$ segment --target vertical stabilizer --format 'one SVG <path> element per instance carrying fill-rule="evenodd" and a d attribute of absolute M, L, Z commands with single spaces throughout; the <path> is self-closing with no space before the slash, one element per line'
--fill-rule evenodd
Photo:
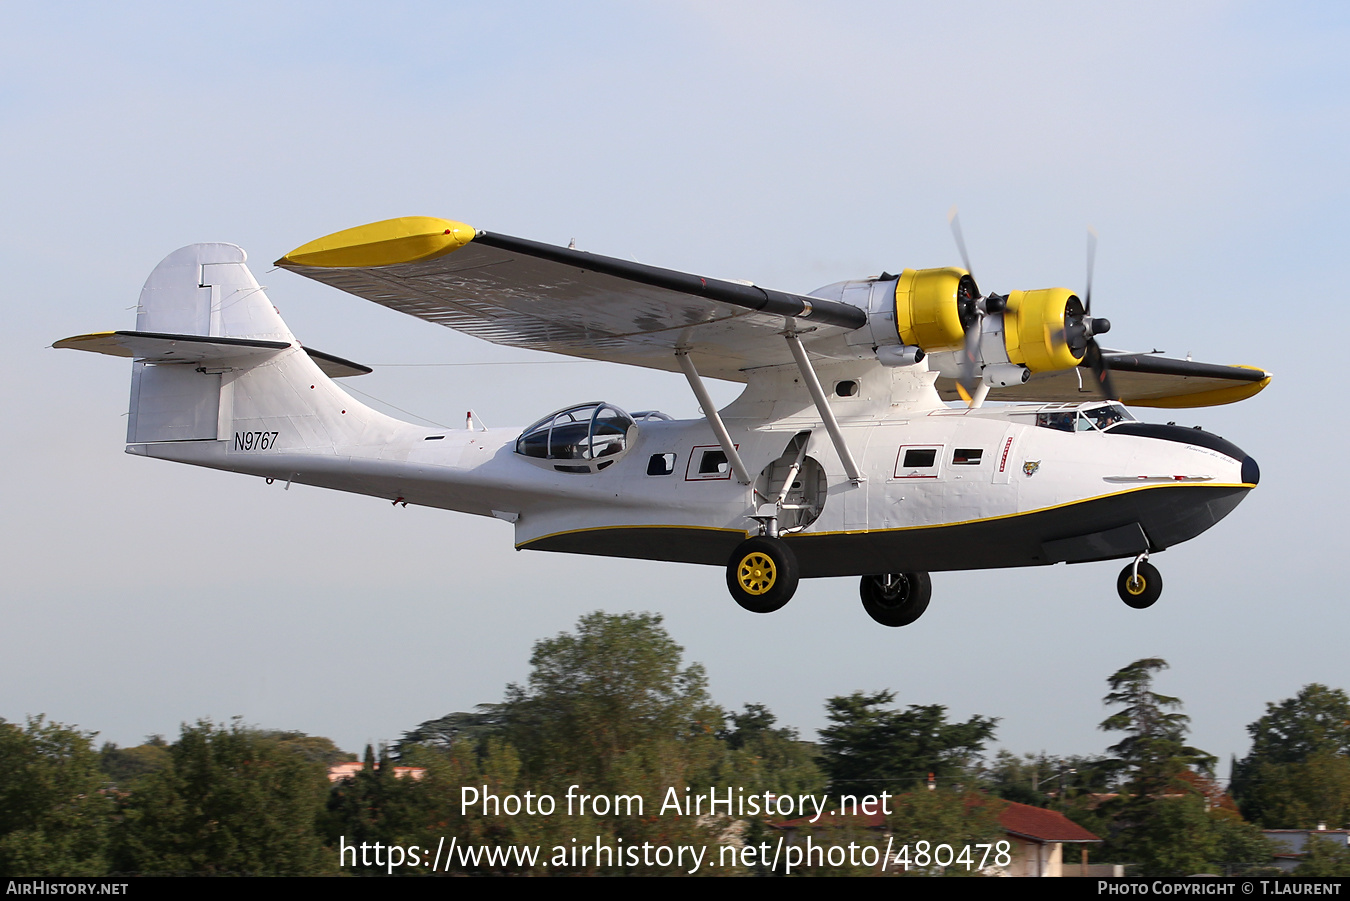
<path fill-rule="evenodd" d="M 263 339 L 290 343 L 295 340 L 246 265 L 246 253 L 234 244 L 208 243 L 183 247 L 169 255 L 152 271 L 141 292 L 137 315 L 137 332 L 165 335 Z M 134 364 L 127 438 L 128 444 L 173 441 L 216 440 L 229 428 L 229 410 L 222 407 L 222 371 L 206 365 L 138 362 Z"/>
<path fill-rule="evenodd" d="M 165 334 L 293 341 L 293 337 L 247 267 L 245 251 L 233 244 L 207 243 L 184 247 L 167 256 L 151 273 L 141 292 L 137 317 L 137 331 Z"/>

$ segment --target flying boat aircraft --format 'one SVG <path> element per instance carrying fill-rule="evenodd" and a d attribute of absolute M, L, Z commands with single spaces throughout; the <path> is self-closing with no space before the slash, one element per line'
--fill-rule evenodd
<path fill-rule="evenodd" d="M 884 626 L 912 624 L 930 603 L 930 572 L 1125 559 L 1116 587 L 1125 604 L 1142 609 L 1157 601 L 1163 583 L 1149 556 L 1198 535 L 1226 516 L 1259 481 L 1258 464 L 1233 443 L 1197 428 L 1140 422 L 1127 406 L 1177 408 L 1229 403 L 1254 395 L 1271 380 L 1265 370 L 1105 350 L 1095 340 L 1110 324 L 1091 315 L 1091 250 L 1084 298 L 1065 287 L 981 294 L 954 223 L 965 267 L 908 270 L 836 283 L 805 295 L 674 271 L 480 230 L 451 220 L 411 216 L 348 229 L 307 243 L 282 257 L 276 265 L 385 306 L 495 343 L 682 373 L 701 407 L 702 418 L 681 421 L 658 411 L 627 412 L 606 401 L 584 402 L 546 415 L 525 429 L 431 428 L 400 421 L 356 401 L 333 380 L 370 372 L 370 368 L 298 343 L 233 244 L 195 244 L 173 252 L 153 270 L 140 295 L 135 330 L 79 335 L 53 345 L 133 359 L 126 452 L 166 460 L 491 517 L 514 524 L 517 548 L 724 566 L 729 593 L 747 611 L 769 613 L 789 602 L 801 578 L 857 576 L 865 612 Z M 741 396 L 719 411 L 705 388 L 705 377 L 745 383 Z"/>

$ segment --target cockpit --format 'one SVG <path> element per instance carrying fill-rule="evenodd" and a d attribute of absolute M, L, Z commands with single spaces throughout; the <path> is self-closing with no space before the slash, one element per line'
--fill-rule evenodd
<path fill-rule="evenodd" d="M 516 441 L 515 453 L 545 462 L 557 471 L 573 473 L 593 473 L 607 468 L 629 449 L 636 437 L 637 427 L 634 418 L 616 406 L 601 402 L 592 402 L 562 409 L 528 427 Z M 666 416 L 652 411 L 644 411 L 643 420 Z"/>
<path fill-rule="evenodd" d="M 1122 422 L 1136 420 L 1120 403 L 1112 401 L 1073 405 L 1067 404 L 1051 404 L 1041 409 L 1036 415 L 1036 426 L 1071 432 L 1105 431 Z"/>

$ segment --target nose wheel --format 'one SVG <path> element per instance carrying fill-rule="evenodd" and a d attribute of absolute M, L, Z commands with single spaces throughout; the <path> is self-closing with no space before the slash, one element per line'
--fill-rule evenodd
<path fill-rule="evenodd" d="M 863 576 L 860 585 L 861 600 L 866 611 L 876 622 L 886 626 L 895 627 L 907 625 L 918 619 L 926 609 L 931 597 L 931 579 L 926 572 Z"/>
<path fill-rule="evenodd" d="M 1129 606 L 1136 609 L 1143 609 L 1152 606 L 1160 597 L 1163 585 L 1159 570 L 1142 558 L 1124 568 L 1118 578 L 1117 587 L 1120 598 Z"/>
<path fill-rule="evenodd" d="M 727 582 L 730 593 L 741 607 L 754 613 L 767 613 L 775 611 L 787 604 L 795 592 L 799 581 L 797 561 L 793 553 L 782 540 L 760 536 L 748 539 L 739 545 L 732 555 L 727 568 Z"/>

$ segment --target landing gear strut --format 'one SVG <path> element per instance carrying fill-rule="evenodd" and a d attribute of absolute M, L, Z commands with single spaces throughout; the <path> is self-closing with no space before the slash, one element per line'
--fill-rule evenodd
<path fill-rule="evenodd" d="M 931 597 L 931 579 L 926 572 L 887 574 L 862 577 L 860 585 L 861 600 L 866 611 L 878 624 L 894 627 L 907 625 L 918 619 L 926 609 Z"/>
<path fill-rule="evenodd" d="M 1147 562 L 1146 555 L 1140 555 L 1134 562 L 1124 568 L 1118 577 L 1117 588 L 1120 598 L 1129 606 L 1136 609 L 1142 609 L 1152 606 L 1159 598 L 1163 587 L 1162 578 L 1157 568 Z"/>
<path fill-rule="evenodd" d="M 787 604 L 795 592 L 799 581 L 797 561 L 791 549 L 780 539 L 758 536 L 743 541 L 733 553 L 727 567 L 727 583 L 731 594 L 738 604 L 750 612 L 767 613 L 775 611 Z"/>

